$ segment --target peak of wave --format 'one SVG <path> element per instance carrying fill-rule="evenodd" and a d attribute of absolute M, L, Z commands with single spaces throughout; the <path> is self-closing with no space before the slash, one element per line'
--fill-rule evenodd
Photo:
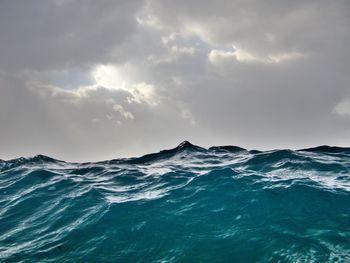
<path fill-rule="evenodd" d="M 320 153 L 324 152 L 325 153 L 350 153 L 350 147 L 341 147 L 325 145 L 321 145 L 323 146 L 319 146 L 310 148 L 301 149 L 297 151 L 301 151 L 312 152 Z"/>
<path fill-rule="evenodd" d="M 37 155 L 28 159 L 29 160 L 35 162 L 58 162 L 59 160 L 52 158 L 51 157 L 39 154 L 40 155 Z"/>
<path fill-rule="evenodd" d="M 6 161 L 4 161 L 5 164 L 11 167 L 18 166 L 18 165 L 38 163 L 42 164 L 45 163 L 52 163 L 63 162 L 44 155 L 40 155 L 40 154 L 38 155 L 34 155 L 36 156 L 26 158 L 24 157 L 17 158 Z"/>
<path fill-rule="evenodd" d="M 206 151 L 206 149 L 199 146 L 193 144 L 188 141 L 184 141 L 181 143 L 176 147 L 171 149 L 163 150 L 157 153 L 155 153 L 147 154 L 141 157 L 128 160 L 129 163 L 144 163 L 151 162 L 162 159 L 167 159 L 172 157 L 180 153 L 185 152 L 191 153 L 196 152 L 202 152 Z"/>
<path fill-rule="evenodd" d="M 188 141 L 184 141 L 182 142 L 176 147 L 170 150 L 178 151 L 187 150 L 200 151 L 204 151 L 205 149 L 199 146 L 193 144 Z"/>

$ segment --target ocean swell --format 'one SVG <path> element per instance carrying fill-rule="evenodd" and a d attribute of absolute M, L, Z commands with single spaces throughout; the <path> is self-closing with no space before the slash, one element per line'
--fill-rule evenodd
<path fill-rule="evenodd" d="M 350 149 L 325 146 L 300 150 L 250 151 L 236 146 L 218 146 L 207 149 L 184 142 L 175 148 L 137 158 L 122 159 L 91 163 L 69 163 L 40 155 L 30 158 L 22 158 L 0 162 L 0 262 L 350 262 Z"/>

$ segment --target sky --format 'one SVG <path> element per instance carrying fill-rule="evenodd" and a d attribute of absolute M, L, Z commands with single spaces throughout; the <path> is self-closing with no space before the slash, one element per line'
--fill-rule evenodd
<path fill-rule="evenodd" d="M 90 161 L 135 156 L 173 147 L 185 140 L 204 147 L 215 145 L 235 145 L 251 149 L 301 148 L 322 145 L 350 146 L 350 0 L 300 0 L 292 1 L 270 0 L 117 0 L 29 0 L 0 0 L 0 158 L 5 159 L 42 154 L 69 161 Z"/>

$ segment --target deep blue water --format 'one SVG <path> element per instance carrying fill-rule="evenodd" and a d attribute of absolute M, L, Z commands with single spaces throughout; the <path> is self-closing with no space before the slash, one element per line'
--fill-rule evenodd
<path fill-rule="evenodd" d="M 186 142 L 173 149 L 137 158 L 123 159 L 92 163 L 68 163 L 40 155 L 32 158 L 22 158 L 0 162 L 0 262 L 350 262 L 350 148 L 340 148 L 324 146 L 302 150 L 250 151 L 234 146 L 202 148 Z"/>

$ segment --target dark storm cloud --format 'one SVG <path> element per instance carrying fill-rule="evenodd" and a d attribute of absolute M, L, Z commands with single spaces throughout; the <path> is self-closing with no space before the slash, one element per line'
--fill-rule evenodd
<path fill-rule="evenodd" d="M 216 144 L 234 144 L 251 148 L 293 148 L 324 144 L 350 145 L 350 91 L 349 82 L 350 56 L 349 3 L 345 1 L 212 1 L 150 1 L 1 1 L 0 6 L 0 72 L 0 142 L 2 146 L 1 158 L 42 153 L 70 160 L 90 160 L 140 154 L 173 146 L 184 138 L 205 146 Z"/>

